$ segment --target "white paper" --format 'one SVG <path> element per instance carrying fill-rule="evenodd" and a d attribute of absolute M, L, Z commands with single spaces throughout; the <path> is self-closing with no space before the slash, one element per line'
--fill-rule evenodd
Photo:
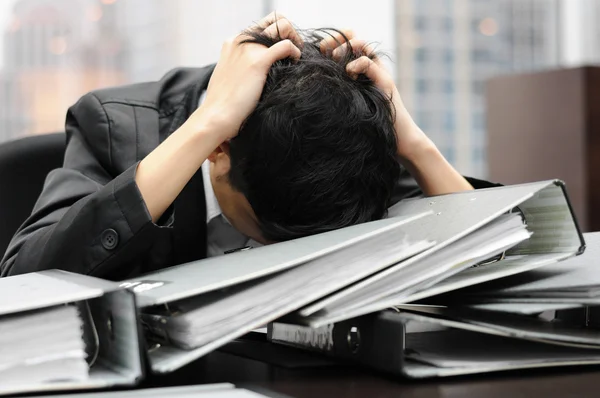
<path fill-rule="evenodd" d="M 571 348 L 524 341 L 472 332 L 452 329 L 446 331 L 409 334 L 406 336 L 407 358 L 441 368 L 452 368 L 469 369 L 485 371 L 489 368 L 497 370 L 531 366 L 541 366 L 545 363 L 550 363 L 554 365 L 578 363 L 596 362 L 600 361 L 600 351 Z"/>
<path fill-rule="evenodd" d="M 20 385 L 27 386 L 34 384 L 50 383 L 56 381 L 86 381 L 89 375 L 82 329 L 82 322 L 77 309 L 73 306 L 64 305 L 58 307 L 13 315 L 0 317 L 0 392 L 5 388 L 13 388 Z"/>
<path fill-rule="evenodd" d="M 500 296 L 554 298 L 562 297 L 567 298 L 592 298 L 600 295 L 600 232 L 584 234 L 586 245 L 586 251 L 582 254 L 562 262 L 546 266 L 523 275 L 516 279 L 510 279 L 506 281 L 506 287 L 492 292 L 486 292 L 485 296 Z"/>
<path fill-rule="evenodd" d="M 396 265 L 377 275 L 377 280 L 371 278 L 315 303 L 299 312 L 301 316 L 309 316 L 319 311 L 330 314 L 345 312 L 374 303 L 396 293 L 406 296 L 409 292 L 425 282 L 436 278 L 442 280 L 477 263 L 497 254 L 525 240 L 530 236 L 519 216 L 515 214 L 502 216 L 475 232 L 435 252 L 425 252 L 420 255 Z"/>

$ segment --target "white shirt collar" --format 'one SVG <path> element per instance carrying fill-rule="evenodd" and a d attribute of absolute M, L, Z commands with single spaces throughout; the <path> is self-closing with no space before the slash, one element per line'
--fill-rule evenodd
<path fill-rule="evenodd" d="M 207 250 L 209 257 L 223 254 L 227 250 L 234 249 L 240 247 L 239 241 L 239 237 L 243 237 L 247 245 L 254 247 L 259 247 L 263 245 L 251 239 L 250 240 L 233 228 L 227 219 L 223 214 L 215 194 L 210 175 L 210 160 L 205 160 L 201 167 L 203 179 L 206 207 L 206 224 L 218 217 L 222 215 L 222 221 L 230 227 L 229 231 L 224 233 L 214 232 L 214 226 L 208 229 L 207 244 Z M 206 91 L 204 91 L 199 98 L 198 107 L 202 104 L 206 96 Z M 225 246 L 219 242 L 221 238 L 228 242 Z"/>
<path fill-rule="evenodd" d="M 207 160 L 201 165 L 203 180 L 205 197 L 207 214 L 206 215 L 206 221 L 207 223 L 216 217 L 222 214 L 222 212 L 214 191 L 210 177 L 210 162 L 211 161 Z"/>

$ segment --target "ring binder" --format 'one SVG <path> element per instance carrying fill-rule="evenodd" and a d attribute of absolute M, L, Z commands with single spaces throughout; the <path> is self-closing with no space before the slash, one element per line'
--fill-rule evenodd
<path fill-rule="evenodd" d="M 97 329 L 93 318 L 91 312 L 88 301 L 82 303 L 82 307 L 85 308 L 86 320 L 84 320 L 84 327 L 89 324 L 91 334 L 93 338 L 93 342 L 90 343 L 93 349 L 93 353 L 91 358 L 89 361 L 88 365 L 90 368 L 96 363 L 99 353 L 99 345 L 100 343 Z M 86 342 L 86 348 L 89 342 L 90 341 Z M 84 339 L 86 335 L 84 331 Z"/>
<path fill-rule="evenodd" d="M 39 384 L 31 383 L 25 386 L 10 386 L 0 385 L 0 395 L 8 395 L 28 392 L 91 389 L 115 386 L 134 386 L 143 376 L 141 335 L 138 325 L 135 296 L 132 292 L 113 283 L 92 277 L 55 270 L 50 270 L 0 279 L 0 316 L 21 313 L 27 314 L 28 311 L 73 303 L 77 305 L 86 319 L 82 319 L 87 327 L 84 337 L 93 347 L 89 365 L 89 379 L 85 381 L 65 381 Z M 20 297 L 19 301 L 14 301 L 15 293 Z"/>

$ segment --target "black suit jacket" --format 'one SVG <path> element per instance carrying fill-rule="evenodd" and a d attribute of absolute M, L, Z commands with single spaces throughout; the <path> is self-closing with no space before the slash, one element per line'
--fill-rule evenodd
<path fill-rule="evenodd" d="M 134 179 L 138 163 L 183 123 L 197 107 L 200 93 L 207 87 L 213 66 L 202 68 L 176 69 L 159 81 L 95 91 L 84 96 L 68 111 L 66 122 L 67 144 L 63 167 L 50 173 L 31 216 L 17 232 L 10 244 L 0 266 L 2 276 L 12 275 L 54 268 L 111 279 L 120 279 L 167 266 L 204 257 L 206 252 L 206 235 L 204 194 L 201 171 L 194 176 L 159 223 L 153 223 Z"/>
<path fill-rule="evenodd" d="M 134 179 L 138 163 L 186 120 L 197 107 L 199 96 L 206 88 L 214 66 L 202 68 L 176 69 L 159 81 L 101 90 L 87 94 L 69 109 L 66 122 L 67 144 L 63 167 L 50 173 L 32 214 L 17 232 L 0 264 L 0 276 L 6 276 L 54 268 L 116 280 L 122 279 L 172 265 L 206 257 L 206 211 L 201 170 L 194 176 L 159 222 L 153 223 Z M 410 177 L 406 175 L 398 184 L 394 201 L 422 193 Z M 477 187 L 484 187 L 492 184 L 471 179 L 471 183 Z"/>

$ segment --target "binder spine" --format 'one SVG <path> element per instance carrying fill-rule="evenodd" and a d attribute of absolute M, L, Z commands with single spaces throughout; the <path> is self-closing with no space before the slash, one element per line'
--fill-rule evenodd
<path fill-rule="evenodd" d="M 404 355 L 405 329 L 404 324 L 394 317 L 395 312 L 389 311 L 380 312 L 317 328 L 276 322 L 268 325 L 268 338 L 271 342 L 320 353 L 330 356 L 337 359 L 347 360 L 382 371 L 397 374 L 402 373 Z"/>

